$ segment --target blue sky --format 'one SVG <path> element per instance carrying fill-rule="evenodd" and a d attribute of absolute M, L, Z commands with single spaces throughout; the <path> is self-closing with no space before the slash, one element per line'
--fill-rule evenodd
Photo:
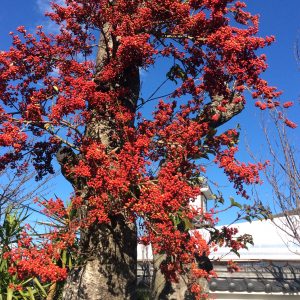
<path fill-rule="evenodd" d="M 294 0 L 286 1 L 278 0 L 251 0 L 246 1 L 250 12 L 260 14 L 260 36 L 275 35 L 277 41 L 272 45 L 262 51 L 267 54 L 269 67 L 268 71 L 264 74 L 264 78 L 284 92 L 281 98 L 283 101 L 292 100 L 296 102 L 295 108 L 290 113 L 291 119 L 300 124 L 299 110 L 300 80 L 300 61 L 297 61 L 295 53 L 297 42 L 300 49 L 300 0 Z M 49 4 L 48 0 L 1 0 L 0 23 L 0 50 L 4 50 L 8 48 L 10 44 L 10 38 L 7 33 L 14 30 L 20 25 L 25 25 L 28 29 L 33 31 L 36 26 L 42 24 L 49 30 L 53 30 L 51 23 L 43 18 L 42 12 Z M 234 126 L 239 122 L 242 129 L 240 158 L 247 161 L 250 160 L 249 156 L 244 146 L 245 136 L 253 151 L 258 157 L 265 155 L 263 148 L 264 143 L 261 133 L 260 119 L 264 118 L 260 111 L 254 107 L 254 102 L 249 98 L 249 104 L 246 110 L 236 118 L 229 125 Z M 226 197 L 231 195 L 235 196 L 235 192 L 220 171 L 215 168 L 209 170 L 209 174 L 213 181 L 218 182 L 222 188 Z M 142 76 L 143 84 L 143 96 L 147 97 L 153 89 L 158 83 L 159 73 L 155 71 Z M 56 180 L 55 185 L 56 194 L 62 197 L 67 197 L 71 189 L 67 183 L 61 185 L 60 180 Z M 262 197 L 268 200 L 271 196 L 271 191 L 265 184 L 260 190 Z M 295 145 L 299 144 L 299 129 L 290 132 L 295 142 Z M 231 214 L 226 214 L 222 216 L 222 222 L 226 223 L 230 221 Z"/>

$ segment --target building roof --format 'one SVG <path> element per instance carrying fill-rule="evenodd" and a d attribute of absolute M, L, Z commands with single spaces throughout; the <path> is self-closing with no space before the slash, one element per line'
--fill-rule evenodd
<path fill-rule="evenodd" d="M 243 249 L 239 251 L 241 257 L 239 257 L 228 248 L 224 247 L 219 248 L 216 252 L 212 252 L 210 256 L 211 260 L 216 260 L 220 259 L 225 260 L 246 261 L 253 260 L 284 261 L 300 261 L 300 246 L 293 242 L 290 236 L 285 232 L 281 230 L 275 225 L 284 222 L 284 217 L 280 217 L 278 218 L 274 218 L 273 221 L 269 220 L 245 222 L 232 225 L 232 227 L 236 227 L 239 231 L 238 235 L 249 234 L 253 236 L 254 245 L 248 245 L 248 249 Z M 152 260 L 152 250 L 151 245 L 146 246 L 139 244 L 137 251 L 139 261 L 148 260 Z M 293 216 L 296 218 L 300 220 L 300 216 Z"/>
<path fill-rule="evenodd" d="M 284 224 L 285 220 L 283 216 L 272 220 L 268 220 L 238 223 L 232 226 L 238 228 L 239 232 L 238 235 L 247 234 L 252 234 L 254 245 L 248 245 L 248 249 L 243 249 L 239 251 L 240 257 L 231 252 L 229 254 L 229 249 L 225 247 L 219 248 L 217 252 L 213 252 L 210 256 L 211 259 L 216 259 L 221 258 L 224 260 L 238 260 L 242 261 L 249 260 L 269 260 L 300 261 L 300 247 L 299 245 L 300 241 L 297 242 L 292 240 L 288 233 L 288 230 L 285 232 L 279 229 L 275 224 Z M 300 221 L 300 216 L 292 216 L 296 219 Z"/>
<path fill-rule="evenodd" d="M 215 252 L 211 253 L 210 257 L 214 262 L 214 268 L 218 276 L 209 282 L 210 294 L 217 299 L 256 299 L 279 299 L 285 298 L 294 299 L 298 299 L 300 291 L 300 246 L 291 239 L 288 229 L 285 233 L 274 224 L 281 224 L 285 221 L 284 217 L 278 217 L 272 220 L 268 220 L 238 223 L 232 226 L 238 228 L 239 232 L 238 235 L 249 234 L 253 236 L 254 245 L 249 245 L 248 250 L 244 249 L 239 251 L 240 257 L 230 251 L 227 247 L 220 248 Z M 140 268 L 140 276 L 144 278 L 146 273 L 151 276 L 152 270 L 149 264 L 153 257 L 151 245 L 146 246 L 139 244 L 137 249 Z M 227 260 L 235 260 L 240 268 L 240 272 L 230 273 L 227 268 Z M 300 216 L 294 216 L 296 221 L 300 221 Z M 145 270 L 145 266 L 150 268 L 147 273 Z"/>

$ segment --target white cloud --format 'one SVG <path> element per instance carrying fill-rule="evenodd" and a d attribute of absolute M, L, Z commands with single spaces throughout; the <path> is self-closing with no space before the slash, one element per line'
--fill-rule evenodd
<path fill-rule="evenodd" d="M 50 1 L 51 0 L 37 0 L 37 2 L 36 2 L 39 10 L 41 13 L 45 13 L 43 12 L 49 11 L 51 10 Z"/>
<path fill-rule="evenodd" d="M 46 32 L 55 34 L 59 32 L 59 26 L 48 18 L 49 17 L 45 18 L 44 16 L 45 12 L 49 12 L 52 11 L 51 4 L 49 3 L 54 2 L 51 0 L 36 0 L 36 3 L 38 11 L 43 16 L 41 19 L 41 20 L 38 25 L 42 25 L 44 29 Z M 62 0 L 54 0 L 55 4 L 56 3 L 60 5 L 64 5 L 66 1 Z"/>
<path fill-rule="evenodd" d="M 65 3 L 65 1 L 63 0 L 36 0 L 36 3 L 40 12 L 43 14 L 47 11 L 51 11 L 52 10 L 51 7 L 50 3 L 53 2 L 54 2 L 60 5 L 64 5 Z"/>

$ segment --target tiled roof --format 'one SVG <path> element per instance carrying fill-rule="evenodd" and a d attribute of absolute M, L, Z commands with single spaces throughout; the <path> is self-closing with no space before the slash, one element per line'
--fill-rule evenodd
<path fill-rule="evenodd" d="M 262 293 L 283 293 L 296 294 L 300 293 L 300 263 L 294 262 L 290 263 L 270 262 L 254 262 L 250 263 L 241 263 L 237 264 L 241 267 L 241 271 L 236 273 L 230 273 L 226 270 L 226 266 L 220 263 L 215 265 L 215 270 L 219 276 L 211 280 L 209 284 L 210 290 L 213 292 L 239 292 L 237 293 L 246 292 L 251 293 L 255 292 Z"/>

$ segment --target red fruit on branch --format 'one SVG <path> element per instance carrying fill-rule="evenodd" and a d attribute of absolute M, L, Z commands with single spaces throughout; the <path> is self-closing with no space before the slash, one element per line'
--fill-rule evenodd
<path fill-rule="evenodd" d="M 239 193 L 246 197 L 244 185 L 260 182 L 259 171 L 264 167 L 260 164 L 247 164 L 236 160 L 237 133 L 233 130 L 218 135 L 216 129 L 241 112 L 246 104 L 244 89 L 250 90 L 254 98 L 261 98 L 255 105 L 263 109 L 275 107 L 280 92 L 260 77 L 266 69 L 266 57 L 257 55 L 256 51 L 272 43 L 273 37 L 258 37 L 258 17 L 244 10 L 246 4 L 229 0 L 182 1 L 176 0 L 155 1 L 101 0 L 66 0 L 64 5 L 54 2 L 49 17 L 61 28 L 58 34 L 46 34 L 40 26 L 35 34 L 31 34 L 21 26 L 16 30 L 10 50 L 0 52 L 0 145 L 4 148 L 0 157 L 0 169 L 8 165 L 21 164 L 26 155 L 31 155 L 31 162 L 39 177 L 53 172 L 52 162 L 56 159 L 61 166 L 62 173 L 74 188 L 72 226 L 80 230 L 82 261 L 81 267 L 75 271 L 80 273 L 80 282 L 70 273 L 64 295 L 65 299 L 73 299 L 81 287 L 94 299 L 125 299 L 134 299 L 136 278 L 136 248 L 137 238 L 136 219 L 142 219 L 145 239 L 152 244 L 154 253 L 165 255 L 165 260 L 159 265 L 167 280 L 175 281 L 183 274 L 188 275 L 190 291 L 198 298 L 207 292 L 201 288 L 197 280 L 210 274 L 197 266 L 195 256 L 209 255 L 209 247 L 200 234 L 191 236 L 191 224 L 195 216 L 188 204 L 200 194 L 200 186 L 192 183 L 206 172 L 202 161 L 209 158 L 222 168 Z M 159 89 L 147 100 L 140 98 L 140 70 L 159 69 L 161 61 L 169 67 L 165 75 L 173 90 L 166 96 L 156 97 Z M 50 199 L 45 205 L 47 212 L 63 217 L 65 213 L 62 201 Z M 48 269 L 54 268 L 51 279 L 43 267 L 41 276 L 54 280 L 64 279 L 64 269 L 60 272 L 46 260 Z M 26 257 L 27 262 L 38 262 L 39 250 L 29 252 L 15 252 Z M 155 103 L 151 117 L 143 110 L 149 102 Z M 38 269 L 33 265 L 25 270 L 38 275 Z M 70 236 L 66 234 L 59 247 L 65 247 Z M 93 35 L 100 31 L 100 38 L 97 46 Z M 203 222 L 212 217 L 204 213 Z M 286 120 L 287 125 L 293 127 L 292 123 Z M 192 270 L 183 266 L 193 265 Z"/>

